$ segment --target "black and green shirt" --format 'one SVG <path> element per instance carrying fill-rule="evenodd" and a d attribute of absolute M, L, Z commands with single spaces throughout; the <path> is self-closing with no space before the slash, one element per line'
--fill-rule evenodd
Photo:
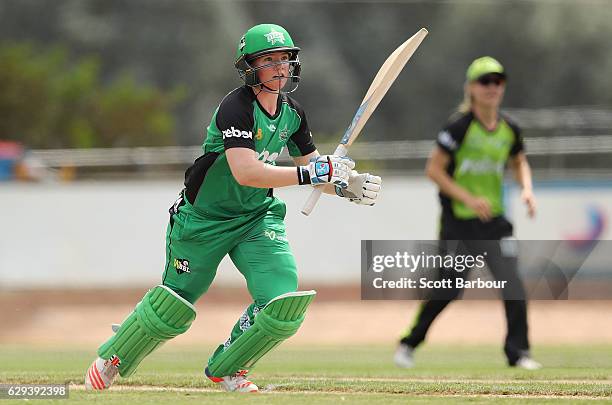
<path fill-rule="evenodd" d="M 470 112 L 451 121 L 439 134 L 436 142 L 439 147 L 450 155 L 451 160 L 447 172 L 457 184 L 467 190 L 473 195 L 486 198 L 491 205 L 493 216 L 503 215 L 503 181 L 504 171 L 508 158 L 515 155 L 524 150 L 519 127 L 504 116 L 500 117 L 498 124 L 494 130 L 490 131 Z M 477 218 L 477 214 L 461 202 L 450 198 L 440 192 L 440 198 L 444 215 L 449 215 L 458 219 L 470 219 Z"/>
<path fill-rule="evenodd" d="M 306 155 L 316 150 L 304 112 L 299 104 L 288 95 L 279 95 L 275 116 L 270 116 L 260 104 L 250 87 L 242 86 L 226 95 L 212 117 L 203 146 L 203 154 L 187 171 L 185 177 L 185 196 L 195 212 L 207 218 L 217 219 L 232 218 L 264 211 L 279 200 L 272 196 L 272 190 L 243 186 L 236 181 L 230 170 L 225 153 L 227 149 L 238 147 L 251 149 L 258 159 L 268 164 L 276 165 L 276 160 L 286 146 L 290 155 L 294 157 Z"/>

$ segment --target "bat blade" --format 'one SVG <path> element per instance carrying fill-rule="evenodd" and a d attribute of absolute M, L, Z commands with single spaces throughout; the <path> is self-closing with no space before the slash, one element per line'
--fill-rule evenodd
<path fill-rule="evenodd" d="M 334 153 L 334 155 L 345 155 L 349 147 L 357 137 L 376 108 L 407 63 L 428 33 L 427 29 L 422 28 L 415 34 L 396 49 L 386 60 L 378 71 L 351 122 Z M 309 198 L 306 202 L 301 212 L 305 215 L 309 215 L 314 208 L 322 193 L 322 186 L 317 186 L 312 192 Z"/>
<path fill-rule="evenodd" d="M 353 119 L 351 124 L 345 133 L 340 143 L 350 146 L 360 133 L 368 119 L 377 107 L 408 61 L 414 53 L 428 33 L 427 29 L 423 28 L 397 48 L 386 60 L 377 73 Z"/>

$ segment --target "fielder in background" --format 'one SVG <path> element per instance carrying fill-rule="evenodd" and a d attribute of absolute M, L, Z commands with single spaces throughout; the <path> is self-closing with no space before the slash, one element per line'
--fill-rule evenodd
<path fill-rule="evenodd" d="M 525 202 L 530 217 L 535 216 L 536 204 L 532 189 L 531 174 L 519 128 L 507 118 L 500 114 L 499 109 L 505 91 L 506 75 L 501 64 L 490 56 L 475 59 L 466 73 L 465 96 L 458 113 L 438 135 L 436 145 L 427 163 L 426 174 L 438 185 L 442 211 L 439 236 L 443 250 L 447 240 L 466 241 L 459 245 L 469 250 L 476 242 L 468 241 L 497 241 L 512 237 L 513 225 L 504 217 L 503 196 L 503 184 L 504 168 L 508 163 L 522 189 L 521 199 Z M 508 280 L 510 288 L 503 293 L 507 325 L 507 334 L 504 349 L 509 365 L 529 369 L 537 369 L 542 366 L 531 358 L 529 350 L 527 316 L 527 310 L 524 289 L 518 275 L 516 257 L 508 257 L 499 250 L 500 243 L 494 242 L 498 250 L 490 252 L 486 260 L 489 268 L 496 278 Z M 456 288 L 432 290 L 428 300 L 422 303 L 413 325 L 401 339 L 394 358 L 397 367 L 413 367 L 413 352 L 425 339 L 426 333 L 435 319 L 450 302 L 459 296 L 462 290 Z M 465 278 L 468 272 L 447 271 L 439 268 L 441 278 Z M 512 291 L 511 297 L 506 291 Z"/>
<path fill-rule="evenodd" d="M 118 375 L 128 378 L 147 355 L 168 340 L 187 331 L 196 316 L 194 304 L 210 287 L 222 258 L 227 254 L 244 277 L 253 300 L 232 329 L 229 338 L 216 349 L 205 368 L 205 375 L 227 391 L 254 392 L 259 388 L 247 378 L 247 373 L 264 354 L 298 331 L 315 291 L 296 292 L 298 286 L 296 264 L 285 233 L 284 219 L 286 211 L 285 203 L 273 195 L 273 188 L 297 185 L 324 187 L 327 193 L 336 194 L 357 204 L 372 205 L 376 202 L 381 185 L 381 177 L 357 173 L 352 160 L 344 156 L 320 156 L 314 144 L 303 109 L 288 93 L 296 89 L 300 78 L 299 49 L 285 29 L 278 25 L 262 24 L 248 30 L 238 44 L 235 66 L 245 84 L 227 94 L 213 114 L 203 146 L 203 153 L 185 173 L 185 187 L 171 209 L 166 238 L 166 263 L 161 284 L 149 291 L 111 337 L 98 348 L 98 357 L 86 372 L 85 383 L 91 389 L 107 389 Z M 277 167 L 275 161 L 286 146 L 297 167 Z M 343 235 L 330 228 L 326 242 L 342 244 Z"/>

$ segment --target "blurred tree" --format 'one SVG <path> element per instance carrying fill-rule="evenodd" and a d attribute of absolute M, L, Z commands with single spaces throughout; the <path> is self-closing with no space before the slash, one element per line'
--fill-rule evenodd
<path fill-rule="evenodd" d="M 183 145 L 201 144 L 213 112 L 225 94 L 241 84 L 233 65 L 238 38 L 252 25 L 264 22 L 278 23 L 289 29 L 297 45 L 301 47 L 302 80 L 295 96 L 304 107 L 317 142 L 337 140 L 348 124 L 380 65 L 397 46 L 421 27 L 428 27 L 430 34 L 402 73 L 364 129 L 363 140 L 432 139 L 462 98 L 466 67 L 476 57 L 488 54 L 499 59 L 508 71 L 509 82 L 504 106 L 510 108 L 548 108 L 562 106 L 588 105 L 608 109 L 612 102 L 612 40 L 612 8 L 609 0 L 556 1 L 534 0 L 484 1 L 480 0 L 332 1 L 309 0 L 291 1 L 265 0 L 141 0 L 119 1 L 97 0 L 0 0 L 0 38 L 15 41 L 31 41 L 49 48 L 54 43 L 61 43 L 77 57 L 95 54 L 104 64 L 91 63 L 96 67 L 91 85 L 96 88 L 129 70 L 142 82 L 169 89 L 180 83 L 188 84 L 189 92 L 174 111 L 174 142 Z M 55 124 L 73 129 L 65 132 L 54 129 L 56 136 L 70 136 L 82 144 L 97 144 L 91 139 L 96 129 L 90 121 L 92 102 L 82 104 L 78 98 L 71 101 L 82 111 L 79 120 Z M 32 81 L 26 93 L 36 93 L 37 98 L 19 92 L 28 102 L 47 105 L 38 92 L 37 75 L 47 75 L 33 66 L 33 72 L 16 72 Z M 131 132 L 124 141 L 122 132 L 112 133 L 100 117 L 95 120 L 117 144 L 131 144 L 138 137 L 124 121 L 116 130 Z M 87 85 L 88 65 L 77 69 L 78 63 L 57 72 L 66 77 L 66 70 L 81 76 L 80 80 L 65 78 L 76 87 Z M 165 120 L 159 119 L 154 127 L 163 128 Z M 101 94 L 93 92 L 91 97 L 101 101 Z M 46 144 L 66 144 L 60 139 Z"/>
<path fill-rule="evenodd" d="M 141 85 L 128 75 L 124 74 L 113 80 L 107 85 L 101 84 L 99 59 L 85 56 L 73 62 L 63 47 L 39 48 L 30 43 L 0 43 L 0 125 L 0 138 L 20 141 L 33 148 L 104 147 L 117 146 L 167 145 L 175 143 L 173 137 L 176 122 L 171 111 L 184 96 L 185 90 L 181 86 L 167 92 L 154 87 Z"/>

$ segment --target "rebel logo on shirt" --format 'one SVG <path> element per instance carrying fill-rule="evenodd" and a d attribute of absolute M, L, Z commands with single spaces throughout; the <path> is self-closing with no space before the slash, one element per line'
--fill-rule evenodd
<path fill-rule="evenodd" d="M 177 274 L 188 273 L 190 273 L 189 265 L 189 261 L 185 259 L 175 258 L 173 264 L 176 270 Z"/>
<path fill-rule="evenodd" d="M 253 139 L 253 135 L 251 131 L 242 131 L 238 129 L 236 129 L 232 126 L 230 129 L 224 130 L 222 131 L 223 137 L 223 139 L 230 138 L 235 137 L 233 138 L 238 138 Z"/>

